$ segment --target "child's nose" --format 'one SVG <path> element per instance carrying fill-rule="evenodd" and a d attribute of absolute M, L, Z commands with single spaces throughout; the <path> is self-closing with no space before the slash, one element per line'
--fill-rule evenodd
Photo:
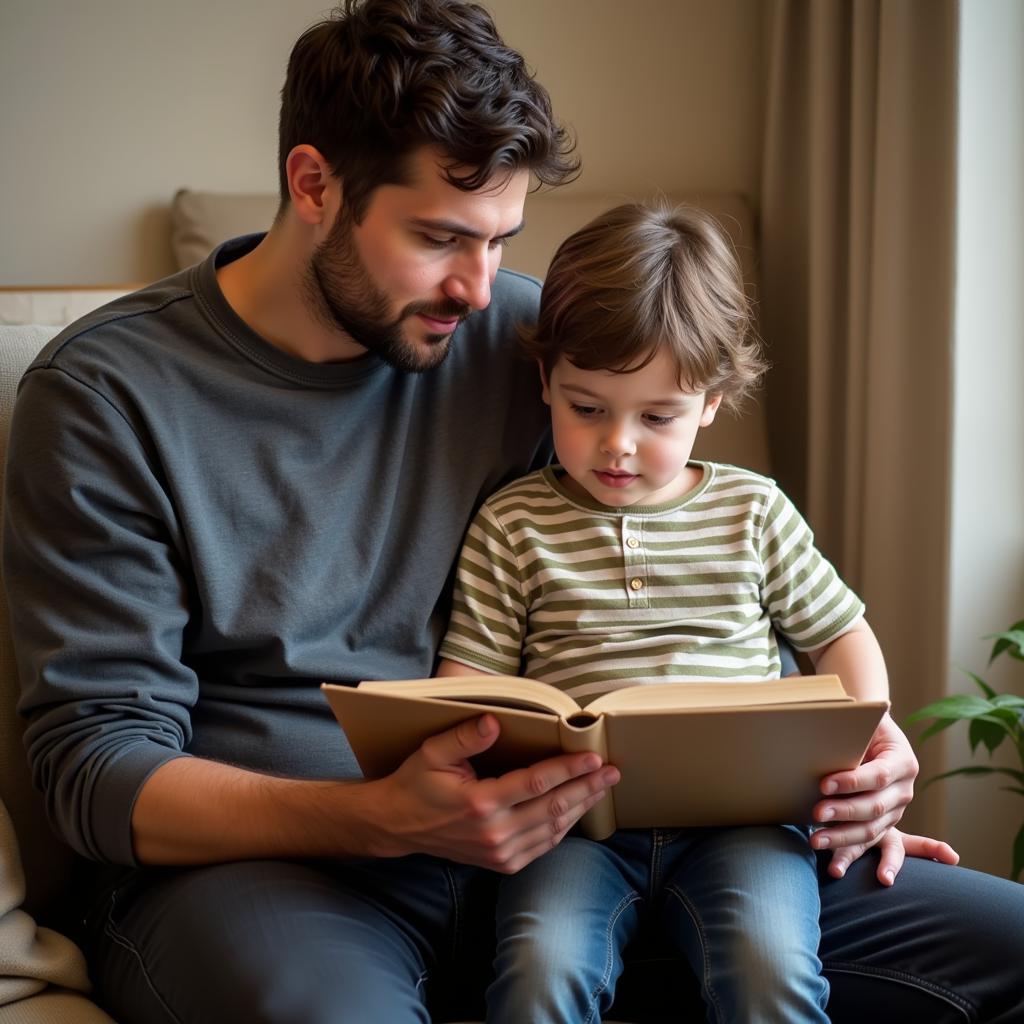
<path fill-rule="evenodd" d="M 636 451 L 636 446 L 628 429 L 625 424 L 611 424 L 603 435 L 601 443 L 602 452 L 613 457 L 621 457 L 632 454 Z"/>

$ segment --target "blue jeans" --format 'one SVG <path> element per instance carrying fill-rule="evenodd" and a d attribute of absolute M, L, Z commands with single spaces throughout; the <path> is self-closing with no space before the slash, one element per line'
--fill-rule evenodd
<path fill-rule="evenodd" d="M 274 862 L 232 863 L 203 868 L 128 871 L 92 893 L 85 943 L 98 999 L 120 1024 L 404 1024 L 479 1019 L 493 951 L 496 876 L 425 857 L 350 864 Z M 831 981 L 830 1017 L 845 1024 L 900 1024 L 923 1020 L 933 1024 L 1020 1024 L 1024 1019 L 1024 886 L 977 872 L 909 859 L 893 888 L 883 888 L 873 879 L 878 856 L 870 854 L 854 864 L 842 881 L 826 877 L 827 856 L 818 856 L 824 975 Z M 640 958 L 628 950 L 622 993 L 642 978 L 639 997 L 672 997 L 653 1019 L 701 1020 L 706 1012 L 698 995 L 690 999 L 689 969 L 679 956 Z M 651 1020 L 616 1004 L 618 1020 Z"/>
<path fill-rule="evenodd" d="M 819 894 L 815 857 L 804 832 L 778 826 L 757 828 L 619 831 L 603 843 L 572 837 L 501 884 L 498 905 L 496 979 L 487 991 L 488 1024 L 592 1024 L 611 1008 L 625 949 L 644 923 L 661 931 L 682 954 L 699 980 L 709 1022 L 724 1023 L 784 1021 L 788 1024 L 827 1024 L 828 985 L 819 972 Z"/>

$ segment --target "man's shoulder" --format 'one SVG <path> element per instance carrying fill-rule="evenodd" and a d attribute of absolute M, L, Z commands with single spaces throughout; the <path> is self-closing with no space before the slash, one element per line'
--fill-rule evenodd
<path fill-rule="evenodd" d="M 531 321 L 535 320 L 541 293 L 541 282 L 535 277 L 513 270 L 502 268 L 497 273 L 492 289 L 491 305 L 487 309 L 502 316 L 513 315 Z"/>
<path fill-rule="evenodd" d="M 137 349 L 145 334 L 159 335 L 166 330 L 162 313 L 174 306 L 193 297 L 188 272 L 184 271 L 113 300 L 67 325 L 47 343 L 29 368 L 52 367 L 69 370 L 82 361 L 90 361 L 98 354 L 111 355 L 117 339 L 131 339 L 133 349 Z"/>

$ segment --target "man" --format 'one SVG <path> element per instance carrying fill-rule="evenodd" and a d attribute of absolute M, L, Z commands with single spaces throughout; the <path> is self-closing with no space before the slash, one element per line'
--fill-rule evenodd
<path fill-rule="evenodd" d="M 552 847 L 619 776 L 591 754 L 560 757 L 496 779 L 477 780 L 465 759 L 493 743 L 497 726 L 487 717 L 430 740 L 393 777 L 364 783 L 318 689 L 319 682 L 428 675 L 447 618 L 451 568 L 469 517 L 488 492 L 550 458 L 545 414 L 532 367 L 514 355 L 515 325 L 536 315 L 537 283 L 498 270 L 502 245 L 520 229 L 529 180 L 558 185 L 577 171 L 569 140 L 552 118 L 548 98 L 479 7 L 439 0 L 354 0 L 300 37 L 290 60 L 280 115 L 282 208 L 268 235 L 229 242 L 203 263 L 89 316 L 60 334 L 25 376 L 9 456 L 5 556 L 31 762 L 57 829 L 81 854 L 103 866 L 87 910 L 89 955 L 102 1000 L 120 1021 L 427 1021 L 426 992 L 436 975 L 473 976 L 491 930 L 491 872 L 514 872 Z M 872 934 L 868 868 L 826 892 L 825 932 L 855 973 L 891 970 L 970 1001 L 975 984 L 994 1007 L 1007 991 L 997 954 L 972 933 L 974 960 L 962 972 L 897 954 Z M 847 797 L 822 802 L 842 824 L 824 831 L 842 869 L 880 837 L 886 846 L 877 871 L 898 871 L 903 848 L 896 829 L 917 766 L 899 730 L 878 735 L 869 764 L 836 780 Z M 906 914 L 924 884 L 911 881 L 893 913 Z M 910 852 L 948 856 L 942 846 L 912 838 Z M 979 919 L 993 897 L 971 888 Z"/>

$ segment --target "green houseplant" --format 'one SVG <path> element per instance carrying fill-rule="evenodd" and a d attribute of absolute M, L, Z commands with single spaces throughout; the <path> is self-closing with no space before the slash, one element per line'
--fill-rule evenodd
<path fill-rule="evenodd" d="M 1007 740 L 1015 747 L 1020 768 L 985 765 L 971 765 L 952 769 L 930 778 L 926 784 L 955 775 L 987 775 L 996 774 L 1008 777 L 1012 784 L 1001 787 L 1024 796 L 1024 696 L 1006 693 L 998 694 L 977 674 L 966 672 L 980 690 L 981 696 L 974 694 L 958 694 L 949 696 L 919 709 L 908 716 L 907 721 L 934 720 L 919 737 L 922 741 L 960 721 L 969 721 L 969 739 L 972 755 L 982 746 L 987 749 L 989 756 Z M 1006 631 L 985 638 L 994 640 L 989 665 L 1003 654 L 1024 662 L 1024 620 L 1020 620 Z M 1019 879 L 1024 868 L 1024 822 L 1013 841 L 1011 879 Z"/>

